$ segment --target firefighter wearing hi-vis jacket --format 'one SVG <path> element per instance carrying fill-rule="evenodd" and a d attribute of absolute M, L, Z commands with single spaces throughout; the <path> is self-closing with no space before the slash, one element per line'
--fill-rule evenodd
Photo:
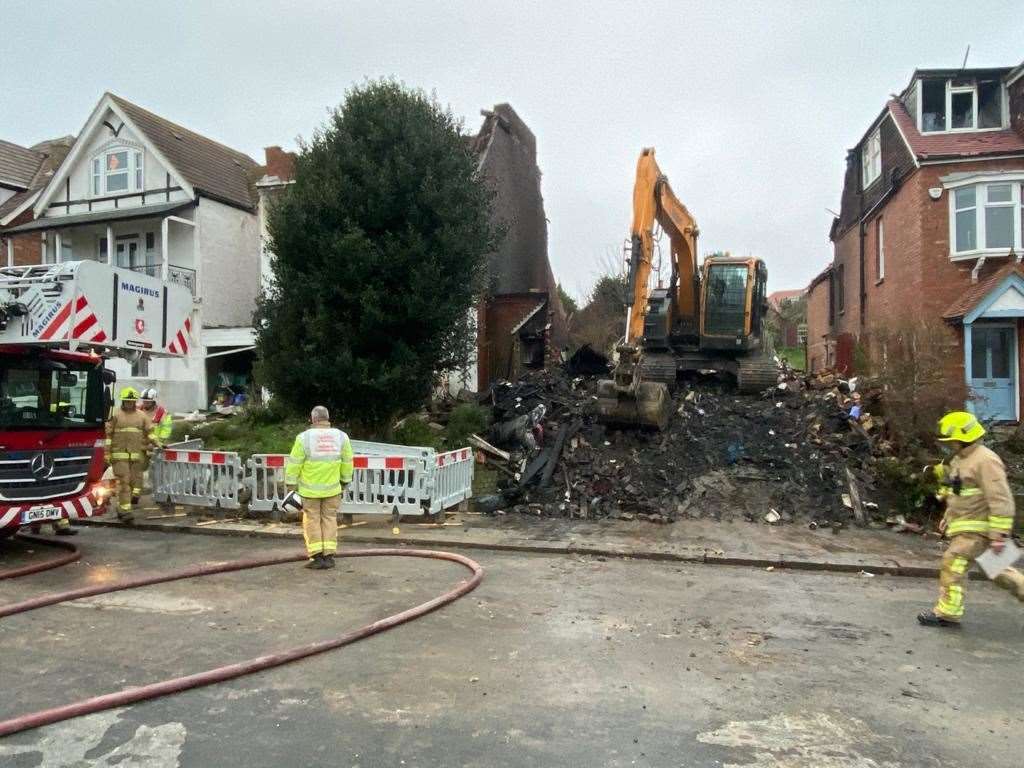
<path fill-rule="evenodd" d="M 146 464 L 146 452 L 153 441 L 153 428 L 149 416 L 137 408 L 138 393 L 134 388 L 126 387 L 120 392 L 121 408 L 113 413 L 106 425 L 106 462 L 110 465 L 117 480 L 117 515 L 120 520 L 130 523 L 134 519 L 133 508 L 137 503 L 142 490 L 143 474 Z"/>
<path fill-rule="evenodd" d="M 939 421 L 939 440 L 954 447 L 955 452 L 948 465 L 940 464 L 933 469 L 940 486 L 940 496 L 946 500 L 946 512 L 940 527 L 951 541 L 942 561 L 940 576 L 940 596 L 934 608 L 918 615 L 919 622 L 925 626 L 958 627 L 964 611 L 963 592 L 969 568 L 976 558 L 990 548 L 997 552 L 1002 550 L 1012 531 L 1015 508 L 1003 463 L 997 454 L 978 442 L 986 432 L 974 415 L 967 412 L 951 412 Z M 997 585 L 1009 591 L 1024 603 L 1024 574 L 1010 567 L 993 580 Z"/>
<path fill-rule="evenodd" d="M 298 435 L 287 461 L 286 483 L 290 490 L 297 489 L 302 502 L 304 536 L 309 560 L 306 567 L 313 569 L 328 569 L 334 567 L 334 556 L 337 549 L 337 520 L 344 486 L 351 482 L 353 474 L 353 454 L 351 442 L 343 431 L 331 427 L 327 407 L 317 405 L 310 414 L 311 428 Z"/>
<path fill-rule="evenodd" d="M 173 425 L 172 418 L 169 412 L 161 405 L 157 404 L 158 392 L 155 388 L 147 388 L 140 394 L 139 407 L 152 419 L 155 442 L 161 445 L 166 445 L 171 438 Z"/>

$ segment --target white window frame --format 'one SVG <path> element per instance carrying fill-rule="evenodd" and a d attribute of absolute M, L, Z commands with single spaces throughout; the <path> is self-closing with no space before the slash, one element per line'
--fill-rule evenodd
<path fill-rule="evenodd" d="M 946 87 L 946 132 L 954 133 L 967 132 L 973 132 L 977 130 L 978 107 L 978 102 L 977 89 L 976 85 L 968 86 L 962 86 L 952 87 L 951 81 L 947 80 Z M 952 107 L 953 96 L 967 93 L 971 94 L 972 100 L 971 125 L 967 127 L 953 128 L 952 123 L 953 118 Z"/>
<path fill-rule="evenodd" d="M 1024 254 L 1024 180 L 1024 171 L 1014 173 L 998 174 L 970 177 L 945 185 L 948 191 L 949 231 L 949 243 L 950 257 L 952 261 L 968 260 L 983 256 L 1004 256 L 1012 252 L 1016 254 Z M 975 187 L 975 225 L 977 236 L 974 250 L 956 251 L 956 213 L 955 190 L 966 187 Z M 987 248 L 986 218 L 985 213 L 986 207 L 1013 207 L 1013 241 L 1011 247 Z M 993 185 L 1006 185 L 1010 185 L 1011 195 L 1009 202 L 988 203 L 988 186 Z"/>
<path fill-rule="evenodd" d="M 90 196 L 94 198 L 99 197 L 118 195 L 131 195 L 143 191 L 145 187 L 144 162 L 144 152 L 136 146 L 130 145 L 117 145 L 107 147 L 92 157 L 90 163 Z M 111 154 L 126 153 L 127 161 L 127 188 L 120 190 L 109 191 L 107 187 L 107 169 L 108 159 Z M 97 179 L 99 183 L 97 189 Z"/>
<path fill-rule="evenodd" d="M 925 131 L 923 127 L 923 82 L 925 78 L 919 78 L 917 82 L 917 129 L 924 135 L 932 135 L 946 133 L 967 133 L 1003 130 L 1008 124 L 1007 98 L 1004 85 L 1000 83 L 999 90 L 1001 123 L 998 127 L 978 128 L 979 112 L 979 100 L 977 82 L 969 86 L 952 86 L 952 79 L 946 78 L 945 83 L 945 130 Z M 952 128 L 952 97 L 954 93 L 968 93 L 972 93 L 972 127 L 958 128 Z"/>
<path fill-rule="evenodd" d="M 868 189 L 881 175 L 881 142 L 879 125 L 868 137 L 862 146 L 861 151 L 862 183 L 862 189 Z"/>
<path fill-rule="evenodd" d="M 877 252 L 877 282 L 882 282 L 885 277 L 884 221 L 884 217 L 879 217 L 876 222 L 876 236 L 877 240 L 876 244 Z"/>

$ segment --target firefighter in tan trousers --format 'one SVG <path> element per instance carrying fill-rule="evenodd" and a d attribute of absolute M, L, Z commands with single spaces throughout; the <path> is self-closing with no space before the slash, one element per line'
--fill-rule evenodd
<path fill-rule="evenodd" d="M 940 464 L 934 470 L 947 503 L 946 512 L 940 527 L 950 541 L 942 562 L 940 576 L 940 596 L 934 608 L 918 615 L 919 622 L 925 626 L 958 627 L 964 611 L 963 594 L 970 566 L 988 548 L 1000 553 L 1011 534 L 1014 520 L 1014 504 L 1003 463 L 997 454 L 978 442 L 986 432 L 975 416 L 967 412 L 951 412 L 939 421 L 939 440 L 953 445 L 955 453 L 948 466 Z M 994 579 L 995 583 L 1024 602 L 1024 575 L 1011 567 Z"/>
<path fill-rule="evenodd" d="M 353 453 L 350 439 L 342 430 L 331 427 L 329 413 L 325 406 L 317 406 L 311 410 L 311 428 L 298 435 L 287 461 L 286 484 L 291 491 L 296 488 L 302 500 L 304 537 L 309 557 L 306 567 L 313 569 L 328 569 L 334 567 L 334 556 L 337 549 L 337 520 L 344 486 L 351 482 L 353 474 Z"/>
<path fill-rule="evenodd" d="M 117 515 L 119 520 L 129 523 L 134 519 L 133 508 L 137 503 L 142 490 L 143 474 L 146 464 L 146 452 L 152 441 L 152 423 L 148 415 L 137 408 L 138 392 L 130 387 L 126 387 L 120 392 L 121 408 L 113 413 L 106 425 L 106 459 L 117 480 Z"/>

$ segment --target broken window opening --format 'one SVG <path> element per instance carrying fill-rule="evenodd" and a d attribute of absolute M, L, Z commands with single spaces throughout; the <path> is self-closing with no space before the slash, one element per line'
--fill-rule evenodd
<path fill-rule="evenodd" d="M 975 91 L 972 87 L 970 90 L 950 90 L 950 130 L 974 129 L 975 125 Z"/>
<path fill-rule="evenodd" d="M 977 87 L 978 115 L 978 128 L 982 129 L 989 128 L 1002 128 L 1002 90 L 999 81 L 980 81 Z"/>
<path fill-rule="evenodd" d="M 946 80 L 922 80 L 922 132 L 946 131 Z"/>

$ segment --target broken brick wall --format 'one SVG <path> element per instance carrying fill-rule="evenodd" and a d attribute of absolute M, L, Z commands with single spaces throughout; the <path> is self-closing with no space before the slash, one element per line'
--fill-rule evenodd
<path fill-rule="evenodd" d="M 548 302 L 548 295 L 539 292 L 488 297 L 482 304 L 479 312 L 478 335 L 478 391 L 484 391 L 493 381 L 516 378 L 523 368 L 517 354 L 517 336 L 512 331 L 539 304 Z M 546 307 L 540 310 L 541 317 L 547 317 Z"/>

